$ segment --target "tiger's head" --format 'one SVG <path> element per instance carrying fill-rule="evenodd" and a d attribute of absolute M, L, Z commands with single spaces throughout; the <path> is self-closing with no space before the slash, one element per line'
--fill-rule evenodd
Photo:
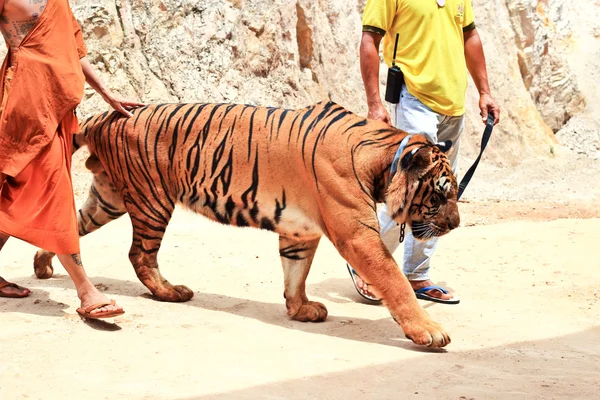
<path fill-rule="evenodd" d="M 417 240 L 426 240 L 446 234 L 460 225 L 460 218 L 457 204 L 458 184 L 446 154 L 453 144 L 449 141 L 433 145 L 420 135 L 412 135 L 404 140 L 395 158 L 390 172 L 391 178 L 386 197 L 386 204 L 395 221 L 408 224 Z"/>

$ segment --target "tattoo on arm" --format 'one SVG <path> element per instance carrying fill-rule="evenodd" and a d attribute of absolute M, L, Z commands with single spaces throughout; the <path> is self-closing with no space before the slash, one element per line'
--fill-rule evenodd
<path fill-rule="evenodd" d="M 81 266 L 83 266 L 82 263 L 81 259 L 80 254 L 72 254 L 71 256 L 76 265 Z"/>

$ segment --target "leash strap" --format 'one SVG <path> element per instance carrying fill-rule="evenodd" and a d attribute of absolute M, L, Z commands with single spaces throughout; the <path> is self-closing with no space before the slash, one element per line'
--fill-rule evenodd
<path fill-rule="evenodd" d="M 388 184 L 392 182 L 391 181 L 393 177 L 396 173 L 397 171 L 400 158 L 405 149 L 407 145 L 411 135 L 407 135 L 401 142 L 392 162 L 390 169 L 389 179 Z"/>
<path fill-rule="evenodd" d="M 487 119 L 486 126 L 483 133 L 481 143 L 481 147 L 480 152 L 477 158 L 473 164 L 466 173 L 460 183 L 458 193 L 457 200 L 460 199 L 466 187 L 472 178 L 481 158 L 486 147 L 491 137 L 494 125 L 495 120 L 493 114 L 490 112 Z"/>

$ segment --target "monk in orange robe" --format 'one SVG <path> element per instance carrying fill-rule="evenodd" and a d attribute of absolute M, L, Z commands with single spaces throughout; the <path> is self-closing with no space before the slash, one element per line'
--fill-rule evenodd
<path fill-rule="evenodd" d="M 37 247 L 56 253 L 75 284 L 81 304 L 77 311 L 88 318 L 104 318 L 123 314 L 123 309 L 98 291 L 89 280 L 81 263 L 77 222 L 71 174 L 72 135 L 79 129 L 75 110 L 82 98 L 86 81 L 116 110 L 130 118 L 129 109 L 143 105 L 114 96 L 103 84 L 85 58 L 87 52 L 80 27 L 74 17 L 67 0 L 0 0 L 0 28 L 7 44 L 8 53 L 0 71 L 0 94 L 2 98 L 0 105 L 0 250 L 9 237 L 19 238 Z M 30 291 L 0 278 L 0 297 L 25 297 Z"/>

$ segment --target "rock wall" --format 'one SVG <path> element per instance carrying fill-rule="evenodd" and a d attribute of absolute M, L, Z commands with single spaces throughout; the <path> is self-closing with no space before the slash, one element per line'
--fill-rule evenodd
<path fill-rule="evenodd" d="M 555 133 L 559 130 L 576 114 L 581 112 L 585 107 L 585 99 L 579 90 L 575 77 L 568 64 L 565 48 L 573 36 L 572 23 L 564 8 L 571 1 L 559 0 L 544 0 L 537 1 L 525 0 L 506 0 L 512 26 L 515 32 L 515 40 L 519 65 L 525 86 L 529 91 L 543 119 Z"/>
<path fill-rule="evenodd" d="M 343 1 L 320 4 L 309 0 L 264 2 L 260 1 L 173 0 L 153 1 L 119 0 L 115 2 L 93 3 L 86 0 L 71 0 L 74 11 L 82 23 L 91 58 L 111 87 L 129 96 L 137 97 L 146 102 L 214 102 L 232 102 L 293 107 L 302 107 L 319 100 L 330 99 L 348 106 L 357 112 L 363 111 L 360 74 L 357 62 L 360 20 L 357 9 L 347 10 Z M 83 106 L 84 112 L 93 112 L 100 106 L 90 90 L 89 99 Z"/>
<path fill-rule="evenodd" d="M 272 1 L 248 0 L 70 0 L 74 12 L 82 26 L 89 51 L 89 58 L 105 81 L 115 92 L 147 102 L 231 102 L 292 107 L 302 107 L 317 101 L 330 99 L 361 115 L 366 115 L 365 97 L 359 68 L 358 51 L 361 33 L 361 16 L 366 0 L 276 0 Z M 585 102 L 563 54 L 552 50 L 563 47 L 570 34 L 561 27 L 561 13 L 567 0 L 473 0 L 478 30 L 484 44 L 492 92 L 502 108 L 502 123 L 497 129 L 484 159 L 502 165 L 515 165 L 525 157 L 549 154 L 557 142 L 554 135 L 571 117 L 584 109 Z M 461 152 L 467 157 L 475 157 L 483 127 L 479 115 L 477 91 L 471 81 L 467 96 L 467 126 Z M 88 86 L 79 114 L 86 115 L 107 109 L 107 105 Z M 386 71 L 385 65 L 381 71 L 382 94 Z"/>
<path fill-rule="evenodd" d="M 591 167 L 597 166 L 600 159 L 600 0 L 595 1 L 573 2 L 565 2 L 561 10 L 561 18 L 569 21 L 570 34 L 568 39 L 560 42 L 561 46 L 557 50 L 563 53 L 580 91 L 585 98 L 586 106 L 583 111 L 573 116 L 556 134 L 559 143 L 572 152 L 582 154 L 592 159 Z"/>

